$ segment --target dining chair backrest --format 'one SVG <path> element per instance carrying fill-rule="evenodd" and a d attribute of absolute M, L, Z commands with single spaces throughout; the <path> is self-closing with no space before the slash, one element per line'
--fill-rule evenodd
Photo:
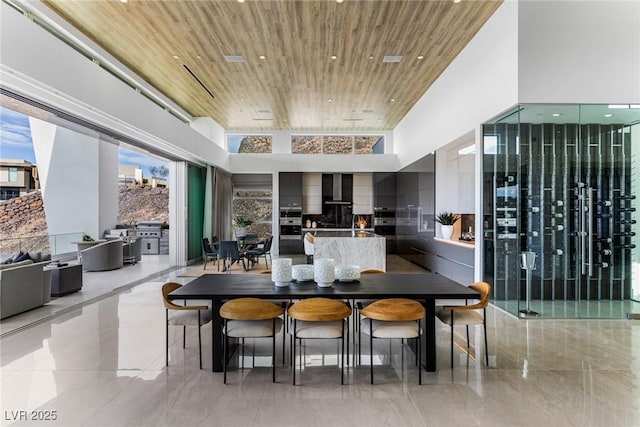
<path fill-rule="evenodd" d="M 479 308 L 485 308 L 488 306 L 491 292 L 491 285 L 485 282 L 475 282 L 468 287 L 473 289 L 480 293 L 481 296 L 479 301 L 477 304 Z"/>
<path fill-rule="evenodd" d="M 208 237 L 207 239 L 206 237 L 202 239 L 202 242 L 204 253 L 207 254 L 213 253 L 213 251 L 210 243 Z"/>
<path fill-rule="evenodd" d="M 481 294 L 478 302 L 474 304 L 470 305 L 466 305 L 446 306 L 446 309 L 461 310 L 470 310 L 485 309 L 488 305 L 490 298 L 491 289 L 491 285 L 485 282 L 476 282 L 469 285 L 469 288 L 474 290 Z"/>
<path fill-rule="evenodd" d="M 174 282 L 167 282 L 162 286 L 162 290 L 163 302 L 165 308 L 173 310 L 177 309 L 181 309 L 181 306 L 176 305 L 168 298 L 168 294 L 181 287 L 182 285 L 178 283 Z"/>
<path fill-rule="evenodd" d="M 317 298 L 309 298 L 299 301 L 289 308 L 288 312 L 289 316 L 295 319 L 306 321 L 318 321 L 323 322 L 341 320 L 346 318 L 350 315 L 352 310 L 348 305 L 341 301 L 332 299 L 316 297 Z"/>
<path fill-rule="evenodd" d="M 240 258 L 240 255 L 238 247 L 238 243 L 235 241 L 220 241 L 220 246 L 219 255 L 221 259 L 226 258 L 231 258 L 232 260 L 236 260 Z"/>
<path fill-rule="evenodd" d="M 273 237 L 274 236 L 270 236 L 265 242 L 263 249 L 264 253 L 268 253 L 270 250 L 272 245 Z"/>

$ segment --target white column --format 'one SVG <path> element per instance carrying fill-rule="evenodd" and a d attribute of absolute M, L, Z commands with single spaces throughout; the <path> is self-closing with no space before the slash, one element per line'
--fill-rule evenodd
<path fill-rule="evenodd" d="M 169 167 L 169 223 L 170 227 L 169 232 L 169 257 L 170 265 L 175 266 L 185 266 L 187 262 L 187 246 L 186 248 L 188 226 L 187 222 L 188 218 L 187 211 L 187 162 L 170 162 Z"/>

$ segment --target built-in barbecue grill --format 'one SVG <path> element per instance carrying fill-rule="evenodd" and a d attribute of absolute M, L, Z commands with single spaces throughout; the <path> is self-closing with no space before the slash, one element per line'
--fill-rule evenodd
<path fill-rule="evenodd" d="M 162 233 L 161 226 L 162 228 L 162 222 L 158 221 L 142 221 L 136 225 L 136 236 L 142 239 L 142 254 L 159 254 L 159 243 Z"/>

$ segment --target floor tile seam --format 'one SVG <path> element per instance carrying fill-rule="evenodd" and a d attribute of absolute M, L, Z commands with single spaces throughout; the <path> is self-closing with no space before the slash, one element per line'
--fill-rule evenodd
<path fill-rule="evenodd" d="M 426 426 L 427 426 L 427 423 L 424 417 L 422 412 L 419 407 L 416 399 L 413 392 L 409 389 L 408 397 L 420 421 L 421 425 Z M 419 386 L 420 387 L 424 386 L 424 382 L 423 385 Z"/>
<path fill-rule="evenodd" d="M 87 414 L 87 416 L 82 420 L 80 425 L 85 426 L 89 426 L 94 427 L 96 423 L 91 423 L 91 420 L 99 414 L 106 407 L 112 403 L 123 391 L 124 387 L 128 387 L 129 383 L 133 382 L 136 377 L 127 377 L 129 380 L 126 386 L 121 387 L 117 390 L 115 390 L 111 393 L 111 397 L 107 399 L 104 403 L 94 410 L 91 414 Z"/>
<path fill-rule="evenodd" d="M 0 334 L 0 341 L 4 339 L 32 328 L 39 325 L 44 324 L 61 316 L 101 301 L 111 297 L 122 293 L 147 282 L 153 278 L 158 277 L 175 270 L 179 267 L 172 267 L 156 272 L 116 288 L 104 294 L 96 296 L 69 306 L 63 308 L 49 315 L 17 328 Z"/>

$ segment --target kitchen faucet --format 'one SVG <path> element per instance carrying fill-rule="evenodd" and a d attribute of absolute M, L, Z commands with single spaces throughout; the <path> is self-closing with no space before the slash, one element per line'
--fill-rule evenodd
<path fill-rule="evenodd" d="M 361 218 L 360 218 L 359 214 L 356 214 L 352 215 L 352 237 L 355 237 L 355 232 L 356 216 L 358 219 L 359 222 Z"/>

